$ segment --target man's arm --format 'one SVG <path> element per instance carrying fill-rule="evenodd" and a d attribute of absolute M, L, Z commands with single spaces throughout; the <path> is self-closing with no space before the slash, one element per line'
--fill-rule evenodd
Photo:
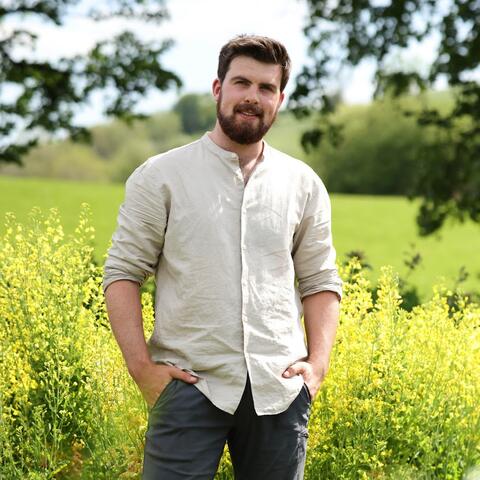
<path fill-rule="evenodd" d="M 109 285 L 105 292 L 105 296 L 108 314 L 113 333 L 120 348 L 130 374 L 138 386 L 147 403 L 151 407 L 169 382 L 174 378 L 190 383 L 195 383 L 197 378 L 173 366 L 155 364 L 150 358 L 144 334 L 139 285 L 135 282 L 128 280 L 118 280 Z"/>
<path fill-rule="evenodd" d="M 309 389 L 312 399 L 314 399 L 327 373 L 329 366 L 331 352 L 335 339 L 339 316 L 339 299 L 336 293 L 329 291 L 324 291 L 306 296 L 303 300 L 304 320 L 307 339 L 308 352 L 308 356 L 304 361 L 300 361 L 293 364 L 284 372 L 283 376 L 288 378 L 298 374 L 302 375 Z"/>

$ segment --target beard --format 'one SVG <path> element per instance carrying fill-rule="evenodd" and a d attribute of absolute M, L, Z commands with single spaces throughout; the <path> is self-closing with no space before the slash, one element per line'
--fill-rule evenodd
<path fill-rule="evenodd" d="M 275 121 L 277 112 L 273 117 L 270 122 L 265 122 L 263 110 L 259 106 L 252 104 L 242 104 L 235 106 L 231 115 L 227 115 L 222 112 L 222 98 L 220 94 L 217 104 L 217 118 L 224 133 L 234 142 L 244 145 L 253 144 L 259 142 L 265 135 Z M 254 122 L 246 121 L 242 121 L 236 118 L 236 113 L 251 113 L 255 114 L 258 121 Z"/>

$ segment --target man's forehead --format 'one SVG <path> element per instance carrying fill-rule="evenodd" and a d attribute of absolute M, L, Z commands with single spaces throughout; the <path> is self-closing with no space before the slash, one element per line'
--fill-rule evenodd
<path fill-rule="evenodd" d="M 247 56 L 241 55 L 243 56 L 238 56 L 232 59 L 226 77 L 229 78 L 240 76 L 257 81 L 271 83 L 280 86 L 282 73 L 281 65 L 262 62 Z"/>

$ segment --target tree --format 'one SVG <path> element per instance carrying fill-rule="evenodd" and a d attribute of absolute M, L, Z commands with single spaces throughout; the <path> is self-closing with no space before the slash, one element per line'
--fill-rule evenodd
<path fill-rule="evenodd" d="M 322 114 L 322 120 L 318 127 L 304 134 L 303 143 L 306 148 L 317 145 L 326 136 L 337 140 L 341 139 L 341 128 L 328 120 L 334 109 L 329 93 L 339 68 L 355 66 L 365 60 L 374 62 L 376 69 L 375 78 L 376 96 L 389 95 L 397 96 L 431 88 L 440 77 L 446 79 L 455 96 L 454 106 L 448 113 L 427 107 L 418 112 L 404 112 L 416 117 L 419 123 L 435 134 L 435 140 L 420 150 L 417 179 L 412 188 L 411 196 L 422 198 L 417 220 L 421 234 L 429 234 L 440 228 L 448 216 L 462 221 L 468 218 L 480 222 L 480 84 L 475 80 L 480 58 L 480 3 L 476 0 L 365 0 L 360 2 L 353 0 L 306 0 L 309 9 L 308 22 L 304 30 L 309 42 L 311 63 L 305 66 L 297 78 L 295 90 L 291 97 L 290 105 L 299 117 L 315 110 Z M 395 61 L 395 55 L 428 38 L 439 41 L 433 62 L 426 68 L 409 68 Z"/>
<path fill-rule="evenodd" d="M 206 94 L 202 95 L 196 94 L 186 94 L 180 98 L 174 106 L 173 110 L 180 116 L 183 131 L 188 134 L 192 134 L 205 131 L 205 130 L 213 127 L 216 120 L 216 107 L 211 94 Z"/>
<path fill-rule="evenodd" d="M 387 99 L 360 106 L 346 106 L 337 110 L 331 121 L 342 124 L 342 141 L 338 146 L 324 140 L 310 157 L 311 165 L 316 169 L 332 192 L 374 195 L 408 195 L 417 175 L 416 154 L 427 139 L 414 119 L 399 114 L 402 108 L 407 108 L 409 98 L 402 98 L 401 102 Z"/>
<path fill-rule="evenodd" d="M 134 112 L 135 105 L 150 89 L 165 90 L 173 86 L 180 86 L 181 82 L 177 75 L 161 66 L 160 57 L 171 45 L 170 41 L 150 43 L 143 42 L 131 31 L 127 29 L 110 40 L 99 41 L 85 56 L 77 55 L 52 61 L 43 61 L 32 58 L 19 60 L 15 50 L 21 45 L 27 43 L 33 48 L 37 37 L 27 29 L 16 29 L 8 33 L 6 29 L 0 29 L 0 38 L 0 139 L 0 161 L 21 163 L 21 157 L 37 143 L 41 134 L 68 134 L 73 140 L 89 140 L 89 131 L 75 122 L 75 113 L 79 106 L 87 103 L 94 93 L 102 92 L 109 96 L 103 107 L 103 113 L 129 121 L 143 116 Z M 167 15 L 163 0 L 102 0 L 95 2 L 87 2 L 83 10 L 92 5 L 91 9 L 83 13 L 87 17 L 100 23 L 113 18 L 121 18 L 129 22 L 161 22 Z M 79 0 L 11 0 L 0 3 L 0 26 L 14 16 L 32 17 L 63 26 L 72 10 L 79 14 Z M 18 131 L 28 132 L 23 142 L 18 140 Z"/>

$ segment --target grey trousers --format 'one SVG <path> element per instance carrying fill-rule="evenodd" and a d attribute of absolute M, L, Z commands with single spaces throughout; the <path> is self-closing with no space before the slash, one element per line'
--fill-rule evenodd
<path fill-rule="evenodd" d="M 255 413 L 249 379 L 239 406 L 233 415 L 218 409 L 193 385 L 175 379 L 169 383 L 149 413 L 143 464 L 143 480 L 210 480 L 214 478 L 226 441 L 229 448 L 236 480 L 302 480 L 305 463 L 308 420 L 311 400 L 306 385 L 288 409 L 280 414 L 259 416 Z"/>

